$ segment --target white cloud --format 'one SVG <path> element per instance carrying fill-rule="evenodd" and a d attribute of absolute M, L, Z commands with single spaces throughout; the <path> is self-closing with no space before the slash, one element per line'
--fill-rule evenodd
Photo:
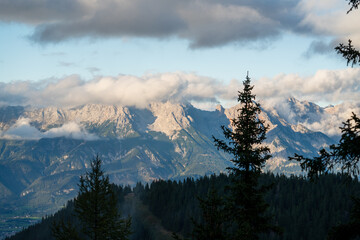
<path fill-rule="evenodd" d="M 359 10 L 354 10 L 347 15 L 347 11 L 351 8 L 345 1 L 337 0 L 302 0 L 298 7 L 300 12 L 302 12 L 303 18 L 299 25 L 308 30 L 308 32 L 318 37 L 323 36 L 330 37 L 333 39 L 328 43 L 324 43 L 321 49 L 317 46 L 311 45 L 309 51 L 315 50 L 316 54 L 317 53 L 327 53 L 324 48 L 326 47 L 332 50 L 334 49 L 334 42 L 336 46 L 340 42 L 347 44 L 347 39 L 352 39 L 355 47 L 360 48 L 360 29 L 357 23 L 360 23 L 360 17 Z"/>
<path fill-rule="evenodd" d="M 6 139 L 37 140 L 43 138 L 49 138 L 64 137 L 76 139 L 90 140 L 97 140 L 98 138 L 96 135 L 88 133 L 86 130 L 76 123 L 72 122 L 66 123 L 60 127 L 51 129 L 47 131 L 43 132 L 40 131 L 36 128 L 30 124 L 30 120 L 27 118 L 19 118 L 13 126 L 11 126 L 8 130 L 1 132 L 0 137 Z"/>
<path fill-rule="evenodd" d="M 36 107 L 49 106 L 77 106 L 90 103 L 131 106 L 143 108 L 152 102 L 170 101 L 181 102 L 196 102 L 203 105 L 207 103 L 215 104 L 222 102 L 236 100 L 238 90 L 242 89 L 242 81 L 234 80 L 227 83 L 218 81 L 212 78 L 201 76 L 191 73 L 176 72 L 172 73 L 154 74 L 142 76 L 120 75 L 116 77 L 99 77 L 86 81 L 75 75 L 59 79 L 52 79 L 40 82 L 19 81 L 8 83 L 0 83 L 0 104 L 5 105 L 31 105 Z M 326 102 L 334 104 L 349 101 L 360 102 L 360 68 L 348 68 L 340 70 L 320 70 L 312 76 L 302 76 L 294 74 L 281 74 L 271 78 L 263 78 L 252 81 L 255 86 L 254 90 L 258 100 L 283 99 L 290 97 L 315 102 Z"/>
<path fill-rule="evenodd" d="M 300 123 L 314 131 L 319 131 L 332 136 L 340 135 L 341 132 L 339 128 L 346 119 L 350 118 L 352 112 L 360 115 L 360 68 L 349 68 L 341 70 L 320 70 L 312 76 L 304 77 L 294 74 L 283 74 L 270 78 L 262 78 L 255 82 L 254 92 L 262 99 L 264 99 L 264 108 L 274 107 L 289 123 L 296 124 Z M 307 109 L 300 109 L 303 105 L 299 104 L 299 112 L 306 112 L 307 116 L 303 119 L 299 119 L 299 113 L 292 110 L 287 100 L 290 96 L 300 100 L 318 103 L 338 104 L 333 108 L 327 108 L 325 113 L 305 111 Z"/>
<path fill-rule="evenodd" d="M 342 103 L 335 106 L 331 106 L 324 108 L 312 103 L 305 101 L 298 101 L 294 99 L 290 100 L 291 99 L 269 99 L 262 105 L 265 110 L 273 112 L 275 110 L 276 113 L 287 122 L 295 125 L 300 124 L 313 131 L 325 133 L 329 136 L 335 136 L 337 137 L 341 135 L 340 125 L 350 118 L 353 112 L 360 116 L 360 103 L 350 102 Z"/>
<path fill-rule="evenodd" d="M 88 133 L 87 131 L 78 124 L 74 122 L 68 122 L 58 128 L 53 128 L 43 133 L 43 136 L 47 138 L 64 137 L 72 138 L 74 139 L 95 140 L 99 139 L 96 135 Z"/>
<path fill-rule="evenodd" d="M 40 84 L 32 82 L 22 82 L 2 83 L 2 87 L 0 90 L 0 99 L 4 104 L 11 105 L 17 105 L 52 106 L 74 106 L 91 103 L 112 104 L 119 104 L 127 106 L 135 106 L 141 108 L 146 107 L 150 102 L 165 101 L 189 101 L 193 100 L 201 102 L 206 101 L 216 102 L 218 96 L 227 98 L 230 85 L 226 85 L 211 78 L 200 76 L 190 73 L 182 73 L 169 73 L 150 75 L 139 77 L 127 75 L 122 75 L 115 77 L 100 77 L 86 82 L 75 75 L 56 80 L 52 79 L 47 82 L 43 82 Z M 232 96 L 236 97 L 236 90 Z"/>
<path fill-rule="evenodd" d="M 360 68 L 348 68 L 341 70 L 320 70 L 315 73 L 315 75 L 307 77 L 303 77 L 296 74 L 281 74 L 272 78 L 262 78 L 255 82 L 256 86 L 254 90 L 257 94 L 263 98 L 287 98 L 292 96 L 299 99 L 316 102 L 323 102 L 336 103 L 346 101 L 360 101 Z"/>
<path fill-rule="evenodd" d="M 193 73 L 176 72 L 172 73 L 154 74 L 142 76 L 120 75 L 116 77 L 98 77 L 88 81 L 83 80 L 75 75 L 70 76 L 60 79 L 53 79 L 36 82 L 20 81 L 9 83 L 0 83 L 0 103 L 7 105 L 31 105 L 37 107 L 55 106 L 62 107 L 78 106 L 91 103 L 130 106 L 145 108 L 152 102 L 181 102 L 186 101 L 204 109 L 212 109 L 219 103 L 236 103 L 237 92 L 243 88 L 240 80 L 233 80 L 227 83 L 218 81 L 212 78 L 197 75 Z M 321 131 L 333 135 L 338 134 L 340 123 L 351 116 L 351 112 L 360 113 L 360 85 L 360 68 L 348 68 L 340 70 L 321 70 L 312 76 L 304 77 L 296 74 L 280 75 L 270 78 L 261 78 L 252 82 L 255 86 L 254 91 L 258 100 L 268 106 L 276 108 L 291 123 L 295 124 L 299 121 L 296 117 L 296 113 L 290 111 L 284 100 L 291 97 L 312 102 L 343 103 L 333 109 L 331 114 L 313 115 L 314 121 L 302 121 L 301 123 L 315 131 Z M 3 137 L 9 136 L 13 138 L 19 137 L 31 139 L 38 139 L 44 137 L 51 137 L 64 136 L 82 139 L 91 139 L 92 137 L 76 123 L 70 123 L 46 132 L 40 132 L 29 124 L 28 120 L 22 118 L 6 132 L 1 133 Z"/>
<path fill-rule="evenodd" d="M 188 40 L 192 47 L 206 47 L 219 46 L 234 42 L 250 42 L 272 38 L 281 34 L 283 30 L 295 29 L 301 18 L 297 13 L 297 1 L 275 0 L 270 2 L 266 0 L 252 1 L 241 1 L 227 0 L 223 1 L 205 0 L 186 0 L 180 1 L 158 0 L 90 0 L 64 0 L 60 1 L 54 0 L 1 0 L 0 5 L 0 21 L 13 21 L 31 24 L 36 28 L 32 36 L 33 40 L 40 42 L 57 42 L 75 38 L 90 37 L 94 38 L 103 37 L 146 37 L 163 38 L 176 37 Z"/>
<path fill-rule="evenodd" d="M 30 38 L 39 43 L 56 43 L 68 40 L 82 38 L 110 38 L 117 37 L 121 38 L 136 37 L 167 39 L 175 37 L 187 40 L 192 48 L 201 48 L 221 46 L 232 43 L 251 44 L 268 45 L 269 41 L 276 39 L 285 33 L 291 33 L 317 37 L 331 37 L 331 43 L 340 41 L 345 42 L 349 38 L 353 39 L 355 44 L 360 48 L 360 30 L 356 23 L 360 22 L 360 15 L 355 10 L 349 14 L 345 14 L 350 6 L 343 0 L 251 0 L 240 1 L 232 0 L 217 1 L 213 0 L 186 0 L 180 1 L 158 0 L 75 0 L 1 0 L 0 5 L 0 21 L 7 22 L 18 22 L 32 25 L 35 29 Z M 333 43 L 323 47 L 311 45 L 308 52 L 327 53 L 325 47 L 333 49 Z"/>
<path fill-rule="evenodd" d="M 42 133 L 37 129 L 33 126 L 30 125 L 30 123 L 29 119 L 25 118 L 19 118 L 14 125 L 10 127 L 7 131 L 3 131 L 1 135 L 1 138 L 10 139 L 19 139 L 36 140 L 40 139 L 42 137 Z"/>
<path fill-rule="evenodd" d="M 327 109 L 320 120 L 316 122 L 312 123 L 305 123 L 304 125 L 310 129 L 314 131 L 320 131 L 331 136 L 340 136 L 341 132 L 340 128 L 346 120 L 350 118 L 353 112 L 359 116 L 360 116 L 360 105 L 358 101 L 358 103 L 352 102 L 346 102 Z"/>

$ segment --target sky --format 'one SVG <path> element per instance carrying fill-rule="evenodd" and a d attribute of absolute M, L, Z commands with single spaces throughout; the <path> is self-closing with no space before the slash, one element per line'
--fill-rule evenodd
<path fill-rule="evenodd" d="M 360 72 L 358 68 L 347 66 L 346 61 L 335 53 L 334 46 L 351 38 L 356 47 L 360 47 L 360 9 L 347 13 L 349 6 L 346 0 L 189 0 L 0 0 L 0 104 L 5 105 L 69 106 L 90 103 L 119 104 L 142 107 L 152 101 L 189 101 L 208 110 L 217 104 L 232 105 L 248 71 L 255 86 L 254 90 L 260 99 L 273 99 L 293 97 L 314 102 L 322 106 L 347 102 L 360 102 Z"/>

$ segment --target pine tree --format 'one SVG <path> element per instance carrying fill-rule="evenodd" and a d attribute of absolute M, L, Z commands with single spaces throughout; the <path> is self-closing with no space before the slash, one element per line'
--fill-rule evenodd
<path fill-rule="evenodd" d="M 264 125 L 264 121 L 258 117 L 261 110 L 259 104 L 255 102 L 255 96 L 252 92 L 253 88 L 250 84 L 250 79 L 248 75 L 243 83 L 244 89 L 238 95 L 238 101 L 242 105 L 238 111 L 238 116 L 231 120 L 232 129 L 222 126 L 223 133 L 227 141 L 221 140 L 214 137 L 215 144 L 218 148 L 232 155 L 234 167 L 229 168 L 232 179 L 232 183 L 229 187 L 230 195 L 226 202 L 228 214 L 235 227 L 235 232 L 231 238 L 239 240 L 244 239 L 248 240 L 259 239 L 259 234 L 273 231 L 279 232 L 278 228 L 271 224 L 271 217 L 266 214 L 268 206 L 264 200 L 263 194 L 269 188 L 266 186 L 259 186 L 258 181 L 261 171 L 266 161 L 271 157 L 269 148 L 261 144 L 265 140 L 268 127 Z"/>
<path fill-rule="evenodd" d="M 360 157 L 360 152 L 359 148 L 360 138 L 359 134 L 360 126 L 360 119 L 353 113 L 352 118 L 347 121 L 344 125 L 342 138 L 339 145 L 330 147 L 333 154 L 329 156 L 323 155 L 327 153 L 324 149 L 320 154 L 323 160 L 323 165 L 333 167 L 331 160 L 334 159 L 340 159 L 340 162 L 342 169 L 347 171 L 349 175 L 358 176 L 360 172 L 359 169 L 358 164 Z M 360 237 L 360 197 L 353 197 L 354 205 L 351 216 L 350 222 L 347 224 L 343 224 L 336 227 L 330 232 L 329 239 L 353 239 L 355 236 Z M 360 51 L 353 46 L 351 38 L 349 39 L 347 45 L 340 43 L 335 49 L 337 53 L 342 55 L 347 61 L 347 65 L 351 64 L 352 68 L 355 64 L 360 64 Z M 353 10 L 358 8 L 360 4 L 360 0 L 348 0 L 351 7 L 347 12 L 348 15 Z M 351 121 L 355 121 L 355 126 L 351 127 Z"/>
<path fill-rule="evenodd" d="M 343 122 L 343 126 L 340 128 L 342 132 L 341 138 L 338 144 L 334 144 L 329 146 L 329 150 L 323 149 L 319 150 L 319 156 L 312 158 L 306 158 L 301 155 L 295 154 L 295 157 L 289 157 L 290 160 L 295 160 L 299 162 L 301 167 L 303 171 L 308 171 L 308 176 L 312 181 L 322 175 L 332 172 L 336 169 L 341 169 L 342 173 L 353 177 L 357 177 L 360 173 L 359 165 L 360 159 L 360 119 L 353 113 L 351 118 L 350 118 L 345 122 Z"/>
<path fill-rule="evenodd" d="M 104 175 L 104 173 L 101 168 L 101 159 L 97 156 L 91 163 L 91 171 L 86 173 L 85 176 L 81 176 L 79 187 L 79 194 L 75 201 L 75 211 L 79 219 L 83 224 L 83 230 L 92 240 L 109 239 L 116 239 L 123 240 L 127 239 L 130 234 L 130 227 L 131 221 L 130 219 L 126 220 L 121 219 L 117 204 L 117 199 L 110 183 L 109 182 L 109 177 Z"/>
<path fill-rule="evenodd" d="M 56 239 L 66 239 L 66 235 L 70 237 L 67 239 L 75 239 L 74 236 L 79 240 L 78 236 L 87 235 L 88 239 L 97 240 L 126 240 L 131 233 L 130 229 L 131 225 L 131 219 L 122 219 L 119 212 L 117 198 L 114 192 L 113 186 L 109 183 L 109 177 L 104 175 L 101 165 L 102 162 L 98 155 L 91 163 L 91 171 L 80 177 L 79 192 L 78 196 L 74 199 L 74 205 L 75 215 L 81 224 L 82 226 L 82 234 L 78 234 L 75 229 L 69 224 L 65 224 L 62 222 L 59 224 L 55 224 L 53 228 L 53 234 Z"/>
<path fill-rule="evenodd" d="M 348 11 L 347 13 L 351 12 L 353 9 L 358 9 L 358 7 L 360 4 L 360 0 L 347 0 L 350 2 L 348 3 L 351 7 Z"/>
<path fill-rule="evenodd" d="M 341 138 L 338 145 L 333 144 L 329 148 L 329 150 L 321 149 L 318 157 L 310 158 L 306 158 L 300 155 L 295 154 L 295 157 L 289 157 L 290 160 L 295 160 L 299 162 L 302 170 L 308 171 L 308 177 L 312 180 L 318 179 L 319 177 L 335 170 L 340 169 L 343 174 L 353 177 L 358 177 L 360 173 L 359 165 L 360 157 L 360 119 L 353 113 L 351 118 L 348 119 L 340 128 L 342 132 Z M 360 197 L 353 197 L 354 205 L 351 213 L 350 222 L 336 226 L 329 232 L 329 239 L 340 239 L 338 240 L 352 239 L 356 237 L 360 237 Z"/>

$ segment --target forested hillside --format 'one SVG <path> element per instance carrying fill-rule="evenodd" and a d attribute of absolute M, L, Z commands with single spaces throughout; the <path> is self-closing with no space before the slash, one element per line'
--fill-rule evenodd
<path fill-rule="evenodd" d="M 330 228 L 340 222 L 344 222 L 348 220 L 352 204 L 351 196 L 360 196 L 360 185 L 358 181 L 339 175 L 329 175 L 320 177 L 318 181 L 310 181 L 301 177 L 295 177 L 275 176 L 271 174 L 262 174 L 260 180 L 260 184 L 273 184 L 273 188 L 264 196 L 269 204 L 269 213 L 273 215 L 276 222 L 283 230 L 283 236 L 272 235 L 262 236 L 262 239 L 325 239 Z M 195 180 L 190 178 L 180 181 L 165 181 L 161 180 L 145 185 L 138 183 L 135 188 L 114 186 L 125 216 L 132 215 L 132 232 L 131 239 L 135 240 L 152 239 L 171 239 L 172 231 L 186 237 L 191 237 L 193 226 L 191 218 L 197 221 L 201 221 L 201 211 L 199 204 L 198 197 L 204 197 L 213 185 L 221 196 L 227 196 L 226 187 L 230 181 L 227 175 L 212 176 Z M 51 226 L 54 221 L 63 218 L 70 218 L 76 225 L 76 221 L 72 218 L 73 202 L 69 201 L 66 207 L 52 216 L 45 217 L 41 222 L 9 238 L 13 240 L 20 239 L 53 239 L 51 235 Z"/>
<path fill-rule="evenodd" d="M 189 178 L 179 181 L 154 180 L 150 185 L 138 183 L 134 188 L 111 186 L 101 167 L 102 161 L 98 155 L 91 163 L 91 171 L 80 177 L 79 192 L 73 203 L 69 202 L 67 207 L 53 216 L 44 219 L 38 224 L 18 234 L 11 239 L 98 239 L 117 239 L 126 240 L 131 234 L 131 239 L 183 239 L 210 240 L 234 239 L 238 240 L 277 239 L 325 239 L 332 227 L 350 220 L 350 225 L 342 225 L 341 231 L 332 231 L 332 237 L 341 232 L 348 226 L 360 226 L 358 212 L 360 200 L 356 199 L 360 194 L 360 185 L 356 177 L 358 172 L 357 162 L 358 130 L 360 120 L 355 115 L 343 125 L 340 145 L 330 145 L 330 152 L 324 149 L 320 150 L 320 157 L 308 158 L 296 154 L 288 159 L 299 161 L 302 169 L 308 172 L 308 177 L 265 174 L 263 169 L 266 161 L 271 158 L 269 147 L 262 145 L 269 127 L 258 115 L 261 111 L 260 105 L 254 101 L 256 96 L 251 93 L 250 79 L 248 75 L 243 83 L 244 91 L 239 93 L 238 99 L 241 103 L 241 107 L 238 111 L 239 115 L 231 120 L 232 129 L 222 126 L 223 133 L 226 141 L 213 137 L 216 147 L 231 155 L 233 166 L 228 168 L 229 175 L 221 174 L 201 177 L 197 179 Z M 340 163 L 343 175 L 333 175 L 332 170 Z M 355 209 L 351 213 L 352 197 L 354 197 Z M 119 203 L 122 210 L 123 217 L 118 210 Z M 350 236 L 357 236 L 358 232 L 354 231 Z"/>

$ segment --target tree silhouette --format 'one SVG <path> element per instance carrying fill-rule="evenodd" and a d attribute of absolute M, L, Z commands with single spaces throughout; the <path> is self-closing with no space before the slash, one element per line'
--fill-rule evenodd
<path fill-rule="evenodd" d="M 295 157 L 289 157 L 290 160 L 295 160 L 299 162 L 302 170 L 308 171 L 308 177 L 312 180 L 319 178 L 320 176 L 340 169 L 342 173 L 352 177 L 358 177 L 360 173 L 358 164 L 360 160 L 360 119 L 353 113 L 351 118 L 344 122 L 342 127 L 340 127 L 342 134 L 339 144 L 330 146 L 329 150 L 321 149 L 318 157 L 310 158 L 304 158 L 303 156 L 295 154 Z M 360 237 L 360 198 L 353 197 L 354 205 L 350 217 L 350 222 L 345 224 L 340 224 L 332 229 L 329 234 L 329 239 L 352 239 L 356 237 Z"/>
<path fill-rule="evenodd" d="M 259 119 L 258 115 L 261 111 L 259 104 L 255 102 L 255 95 L 251 93 L 254 87 L 250 85 L 251 81 L 248 75 L 243 83 L 243 91 L 238 93 L 238 102 L 242 105 L 238 110 L 238 114 L 231 122 L 232 129 L 222 126 L 223 133 L 226 141 L 213 137 L 216 146 L 226 152 L 233 156 L 232 161 L 235 166 L 229 168 L 232 179 L 232 183 L 229 187 L 229 191 L 230 195 L 226 202 L 227 213 L 234 226 L 235 230 L 230 239 L 258 239 L 260 233 L 264 233 L 272 231 L 279 232 L 278 228 L 271 224 L 271 217 L 265 214 L 268 206 L 264 200 L 263 195 L 269 186 L 259 186 L 258 179 L 266 161 L 271 157 L 269 148 L 260 144 L 265 140 L 268 127 L 265 125 L 263 120 Z"/>
<path fill-rule="evenodd" d="M 329 147 L 329 150 L 324 149 L 324 148 L 319 151 L 319 156 L 312 158 L 306 158 L 302 156 L 297 154 L 293 157 L 289 157 L 290 160 L 295 160 L 299 162 L 301 167 L 303 171 L 308 171 L 308 177 L 313 180 L 324 174 L 331 172 L 337 169 L 340 169 L 342 173 L 350 176 L 355 177 L 359 175 L 360 171 L 358 164 L 360 160 L 360 119 L 355 115 L 357 114 L 352 113 L 352 117 L 345 122 L 343 122 L 343 126 L 340 128 L 342 132 L 341 138 L 338 144 L 334 144 Z"/>
<path fill-rule="evenodd" d="M 360 5 L 360 0 L 349 0 L 349 3 L 348 4 L 352 7 L 346 12 L 348 13 L 352 11 L 354 9 L 358 9 L 359 3 Z"/>
<path fill-rule="evenodd" d="M 359 132 L 360 126 L 360 119 L 353 113 L 352 117 L 345 122 L 342 129 L 343 133 L 340 143 L 337 147 L 333 146 L 329 148 L 334 152 L 331 153 L 335 154 L 335 158 L 341 159 L 340 163 L 342 171 L 345 169 L 350 175 L 357 176 L 360 174 L 358 164 L 360 156 L 359 144 L 360 142 Z M 329 235 L 329 239 L 352 239 L 356 237 L 360 237 L 360 197 L 353 197 L 354 205 L 350 217 L 350 222 L 346 224 L 341 224 L 333 228 Z M 348 41 L 348 45 L 340 44 L 335 49 L 337 53 L 342 55 L 347 61 L 347 65 L 351 64 L 352 67 L 360 62 L 360 51 L 354 48 L 350 39 Z M 347 15 L 353 10 L 358 8 L 360 4 L 360 0 L 349 0 L 350 9 L 347 11 Z M 324 166 L 329 165 L 330 168 L 334 166 L 331 162 L 331 156 L 328 161 L 324 161 Z M 353 127 L 350 122 L 355 122 Z"/>
<path fill-rule="evenodd" d="M 89 239 L 96 240 L 103 240 L 108 239 L 117 240 L 126 240 L 131 233 L 130 229 L 131 223 L 131 219 L 122 219 L 119 212 L 117 198 L 114 192 L 113 187 L 109 182 L 109 177 L 104 175 L 101 165 L 102 162 L 98 155 L 91 163 L 91 171 L 80 177 L 79 192 L 78 196 L 74 199 L 74 208 L 76 217 L 78 218 L 82 226 L 82 235 L 86 235 Z M 60 223 L 53 228 L 54 236 L 58 239 L 66 239 L 66 235 L 75 236 L 76 232 L 74 228 L 68 224 Z"/>
<path fill-rule="evenodd" d="M 335 48 L 335 49 L 339 55 L 340 53 L 347 61 L 347 65 L 351 64 L 352 67 L 357 64 L 359 63 L 360 65 L 360 52 L 355 48 L 354 47 L 351 40 L 349 38 L 347 46 L 341 43 L 336 47 Z M 360 2 L 360 0 L 349 0 L 349 3 L 347 3 L 351 6 L 347 13 L 348 14 L 354 9 L 358 9 Z"/>

